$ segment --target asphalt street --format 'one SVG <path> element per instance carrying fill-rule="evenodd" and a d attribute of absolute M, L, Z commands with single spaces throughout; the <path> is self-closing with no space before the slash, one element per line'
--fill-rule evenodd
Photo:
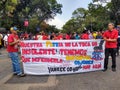
<path fill-rule="evenodd" d="M 111 69 L 111 58 L 109 61 L 109 67 L 108 71 L 104 72 L 101 71 L 93 72 L 78 74 L 65 75 L 45 76 L 33 76 L 27 75 L 27 76 L 22 78 L 15 76 L 12 75 L 11 62 L 5 49 L 0 50 L 0 53 L 1 51 L 2 55 L 0 55 L 0 90 L 120 90 L 120 57 L 117 57 L 117 70 L 116 72 L 112 72 Z"/>

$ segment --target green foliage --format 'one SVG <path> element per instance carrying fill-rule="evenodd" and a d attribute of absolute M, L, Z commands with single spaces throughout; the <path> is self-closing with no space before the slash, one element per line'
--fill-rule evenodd
<path fill-rule="evenodd" d="M 118 25 L 119 24 L 120 26 L 120 0 L 111 0 L 111 2 L 108 0 L 93 0 L 93 2 L 98 2 L 98 1 L 102 3 L 100 4 L 104 3 L 108 3 L 107 4 L 106 6 L 109 11 L 110 19 L 113 20 L 116 25 Z"/>
<path fill-rule="evenodd" d="M 8 28 L 9 27 L 13 25 L 17 25 L 18 26 L 23 30 L 24 29 L 23 24 L 25 19 L 28 19 L 30 24 L 28 28 L 28 29 L 33 30 L 35 30 L 36 26 L 40 26 L 42 22 L 51 18 L 53 18 L 57 15 L 55 14 L 61 14 L 62 12 L 61 7 L 62 9 L 62 5 L 57 3 L 57 1 L 55 0 L 1 0 L 0 3 L 0 16 L 1 24 L 2 28 L 3 26 Z M 10 22 L 11 19 L 11 23 L 9 23 L 11 25 L 2 25 L 5 24 L 3 23 L 8 24 L 8 22 Z M 1 19 L 6 18 L 3 20 Z"/>
<path fill-rule="evenodd" d="M 57 29 L 53 24 L 53 26 L 49 25 L 48 26 L 45 31 L 46 33 L 50 33 L 55 32 L 53 33 L 57 33 L 61 30 Z"/>
<path fill-rule="evenodd" d="M 66 32 L 72 32 L 70 31 L 76 32 L 74 31 L 78 32 L 82 32 L 85 29 L 93 31 L 103 30 L 107 29 L 107 24 L 110 22 L 115 22 L 115 17 L 113 13 L 111 13 L 113 8 L 113 6 L 111 2 L 110 2 L 105 6 L 103 6 L 102 3 L 97 5 L 93 4 L 95 3 L 91 3 L 88 5 L 88 9 L 80 8 L 77 9 L 73 12 L 72 17 L 63 27 L 63 31 Z M 100 1 L 98 0 L 94 0 L 94 2 Z"/>

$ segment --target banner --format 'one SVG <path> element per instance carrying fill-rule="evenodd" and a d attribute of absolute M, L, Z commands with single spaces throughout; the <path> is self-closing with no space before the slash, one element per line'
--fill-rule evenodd
<path fill-rule="evenodd" d="M 30 41 L 22 41 L 21 44 L 21 52 L 24 71 L 26 74 L 37 75 L 45 75 L 62 74 L 67 74 L 78 73 L 94 71 L 98 70 L 102 70 L 104 66 L 104 41 L 102 40 L 59 40 L 43 41 L 39 41 L 31 40 L 33 41 L 28 40 Z"/>

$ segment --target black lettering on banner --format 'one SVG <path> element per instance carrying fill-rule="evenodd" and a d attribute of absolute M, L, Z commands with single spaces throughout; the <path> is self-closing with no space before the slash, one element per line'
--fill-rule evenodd
<path fill-rule="evenodd" d="M 79 71 L 79 69 L 83 68 L 80 66 L 77 67 L 48 67 L 49 73 L 56 72 L 67 72 L 65 71 L 70 72 L 74 72 Z"/>
<path fill-rule="evenodd" d="M 82 68 L 81 65 L 80 66 L 73 68 L 73 72 L 75 72 Z"/>
<path fill-rule="evenodd" d="M 81 65 L 77 67 L 67 67 L 67 71 L 69 72 L 73 72 L 71 71 L 75 72 L 82 68 Z"/>
<path fill-rule="evenodd" d="M 48 67 L 49 73 L 54 72 L 59 72 L 57 71 L 61 72 L 65 72 L 66 71 L 66 67 Z"/>

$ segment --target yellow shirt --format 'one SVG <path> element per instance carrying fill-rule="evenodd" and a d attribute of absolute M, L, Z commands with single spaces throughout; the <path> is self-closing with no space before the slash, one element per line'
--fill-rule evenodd
<path fill-rule="evenodd" d="M 95 38 L 96 40 L 97 34 L 98 33 L 93 33 L 94 40 Z"/>

